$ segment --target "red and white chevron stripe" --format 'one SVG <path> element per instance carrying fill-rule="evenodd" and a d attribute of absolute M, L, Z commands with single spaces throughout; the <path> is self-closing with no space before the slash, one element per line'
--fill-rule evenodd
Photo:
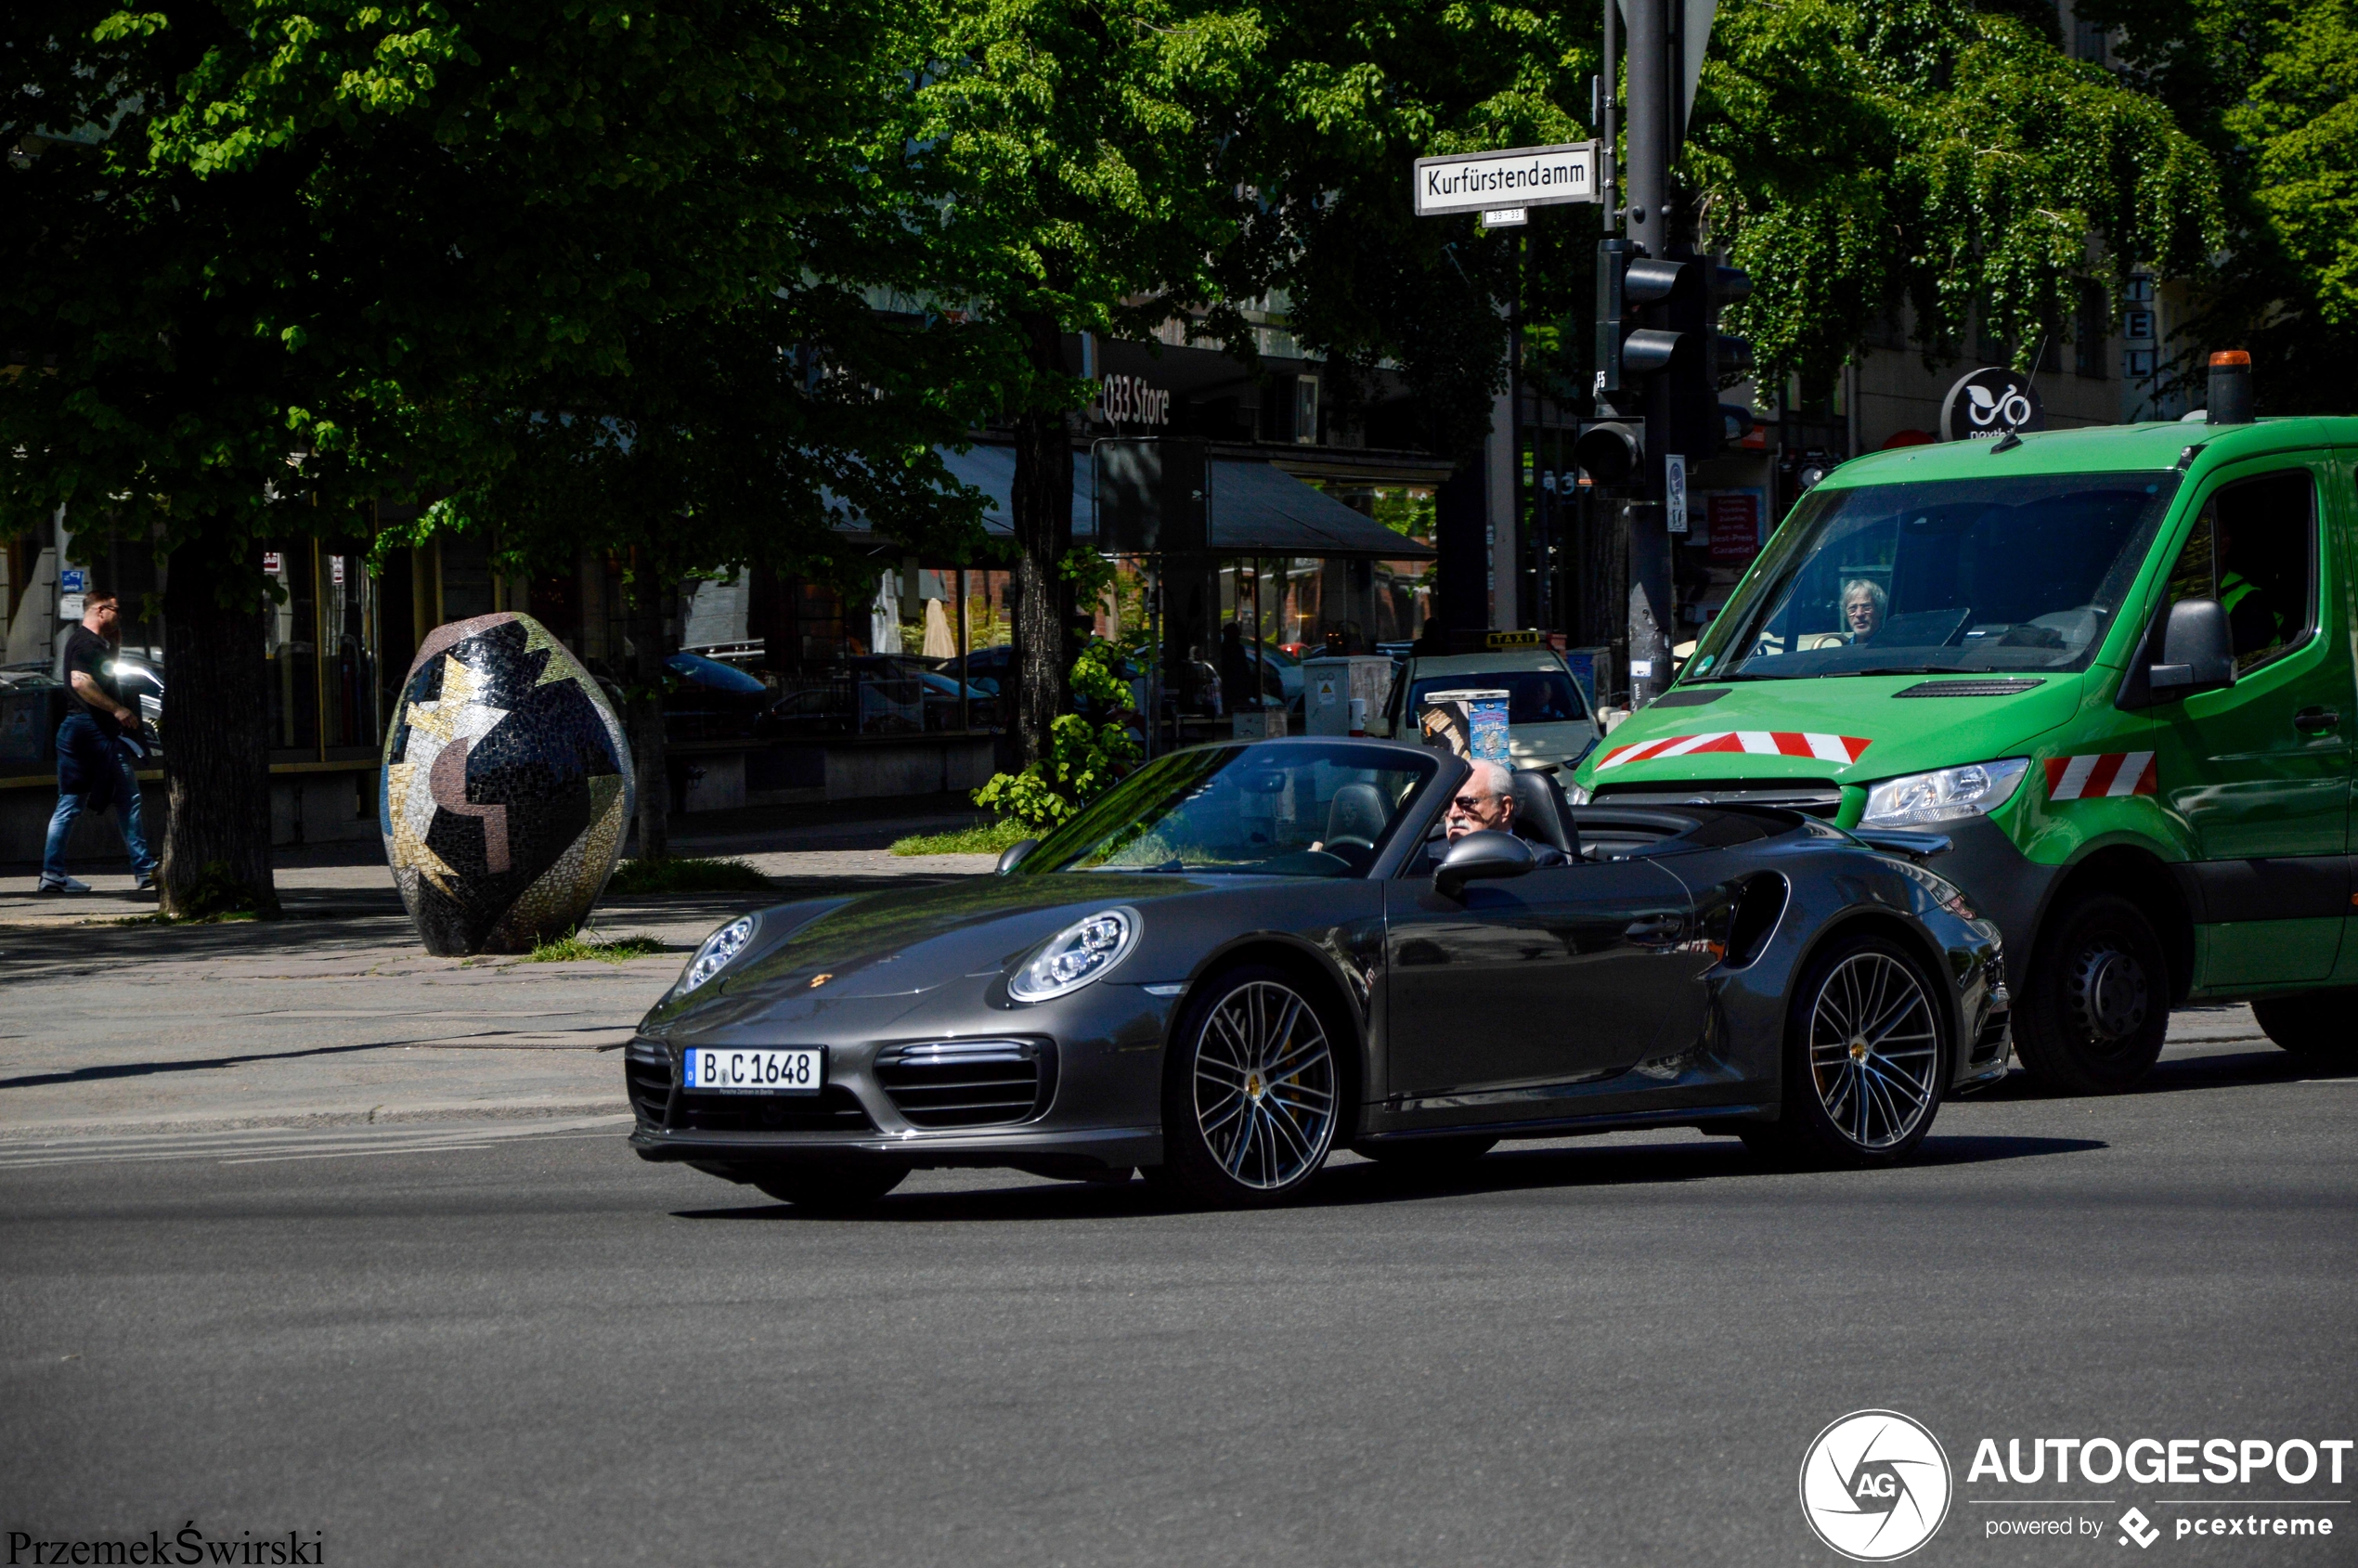
<path fill-rule="evenodd" d="M 2044 765 L 2051 800 L 2059 802 L 2101 797 L 2117 797 L 2157 794 L 2157 772 L 2153 751 L 2083 755 L 2045 759 Z"/>
<path fill-rule="evenodd" d="M 1599 771 L 1635 762 L 1684 756 L 1728 753 L 1810 758 L 1836 764 L 1855 763 L 1872 744 L 1870 740 L 1820 732 L 1721 732 L 1667 737 L 1613 748 L 1597 763 Z"/>

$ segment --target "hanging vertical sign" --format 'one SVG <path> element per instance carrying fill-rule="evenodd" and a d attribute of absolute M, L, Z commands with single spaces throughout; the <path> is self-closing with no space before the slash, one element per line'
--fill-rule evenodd
<path fill-rule="evenodd" d="M 1672 534 L 1684 535 L 1690 531 L 1687 459 L 1683 453 L 1665 453 L 1665 514 L 1667 530 Z"/>

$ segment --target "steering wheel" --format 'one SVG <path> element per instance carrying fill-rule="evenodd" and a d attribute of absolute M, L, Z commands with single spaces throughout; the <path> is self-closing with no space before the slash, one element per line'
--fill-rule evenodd
<path fill-rule="evenodd" d="M 1371 839 L 1356 836 L 1338 836 L 1324 841 L 1322 848 L 1328 852 L 1349 849 L 1372 853 L 1373 846 Z"/>

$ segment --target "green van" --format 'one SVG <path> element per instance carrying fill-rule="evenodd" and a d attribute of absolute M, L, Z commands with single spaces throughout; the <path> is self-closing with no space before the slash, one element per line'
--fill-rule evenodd
<path fill-rule="evenodd" d="M 1750 801 L 1796 806 L 1846 828 L 1919 830 L 1950 840 L 1936 868 L 2005 933 L 2016 1047 L 2026 1069 L 2047 1087 L 2086 1094 L 2128 1087 L 2157 1059 L 2171 1006 L 2196 1000 L 2250 999 L 2269 1037 L 2294 1053 L 2358 1062 L 2358 862 L 2353 862 L 2352 724 L 2358 723 L 2358 418 L 2297 418 L 2218 425 L 2186 422 L 2054 432 L 1886 451 L 1846 462 L 1806 496 L 1776 532 L 1669 689 L 1590 752 L 1573 781 L 1574 801 Z"/>

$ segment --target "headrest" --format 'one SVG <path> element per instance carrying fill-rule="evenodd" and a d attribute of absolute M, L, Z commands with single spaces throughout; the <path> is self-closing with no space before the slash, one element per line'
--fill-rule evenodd
<path fill-rule="evenodd" d="M 1382 836 L 1389 814 L 1378 788 L 1362 782 L 1341 785 L 1331 801 L 1326 839 L 1358 838 L 1372 844 Z"/>
<path fill-rule="evenodd" d="M 1576 841 L 1568 826 L 1559 788 L 1548 773 L 1535 771 L 1517 771 L 1510 775 L 1515 810 L 1513 825 L 1518 836 L 1531 842 L 1548 844 L 1572 856 Z"/>

